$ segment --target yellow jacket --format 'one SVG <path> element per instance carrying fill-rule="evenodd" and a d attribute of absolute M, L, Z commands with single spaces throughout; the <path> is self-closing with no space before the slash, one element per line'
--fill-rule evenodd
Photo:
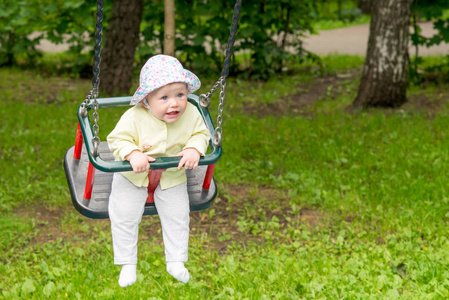
<path fill-rule="evenodd" d="M 124 113 L 114 129 L 107 137 L 108 145 L 116 161 L 123 161 L 128 154 L 135 150 L 140 151 L 154 158 L 166 156 L 174 156 L 186 148 L 194 148 L 199 151 L 202 156 L 205 156 L 210 138 L 210 134 L 197 108 L 189 102 L 184 113 L 175 123 L 167 123 L 158 119 L 147 109 L 140 104 L 131 108 Z M 162 173 L 160 183 L 163 190 L 177 185 L 186 181 L 186 177 L 184 167 L 180 171 L 176 168 L 170 168 Z M 135 185 L 139 187 L 148 186 L 149 181 L 148 176 L 148 172 L 144 173 L 135 173 L 131 171 L 121 173 Z"/>

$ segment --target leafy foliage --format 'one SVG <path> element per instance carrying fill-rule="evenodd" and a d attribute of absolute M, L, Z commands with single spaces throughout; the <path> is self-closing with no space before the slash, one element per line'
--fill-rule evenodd
<path fill-rule="evenodd" d="M 417 14 L 418 14 L 420 19 L 423 19 L 429 21 L 437 19 L 443 16 L 444 10 L 449 8 L 449 0 L 414 0 L 412 6 L 412 7 Z"/>
<path fill-rule="evenodd" d="M 313 31 L 312 23 L 313 19 L 314 1 L 245 1 L 246 8 L 242 15 L 242 24 L 239 33 L 239 37 L 243 40 L 240 46 L 235 50 L 247 50 L 251 49 L 251 72 L 262 76 L 269 76 L 279 71 L 284 67 L 286 62 L 292 63 L 297 62 L 303 59 L 306 53 L 302 46 L 300 38 L 305 33 Z"/>
<path fill-rule="evenodd" d="M 71 53 L 81 53 L 88 45 L 92 45 L 95 28 L 95 6 L 88 2 L 80 0 L 58 1 L 40 0 L 24 0 L 11 3 L 1 0 L 0 5 L 0 24 L 5 30 L 1 32 L 2 58 L 0 65 L 11 65 L 18 64 L 19 57 L 23 56 L 31 65 L 39 55 L 36 46 L 43 37 L 56 44 L 64 42 L 69 44 Z M 248 74 L 266 78 L 278 71 L 288 63 L 301 60 L 305 54 L 302 48 L 300 38 L 303 33 L 312 31 L 314 1 L 291 1 L 281 0 L 271 1 L 249 0 L 243 3 L 239 26 L 238 41 L 234 51 L 249 54 L 244 61 L 235 61 L 231 72 L 244 71 Z M 223 60 L 233 13 L 233 1 L 210 0 L 206 1 L 193 0 L 176 2 L 177 12 L 176 16 L 177 28 L 176 43 L 177 55 L 183 57 L 188 66 L 200 72 L 220 71 Z M 164 21 L 163 0 L 145 1 L 143 22 L 141 26 L 143 39 L 137 52 L 138 61 L 141 65 L 149 56 L 162 52 Z M 104 26 L 107 31 L 107 18 L 112 6 L 111 1 L 106 1 L 104 12 L 106 16 Z"/>
<path fill-rule="evenodd" d="M 354 1 L 350 0 L 320 0 L 316 2 L 317 8 L 317 12 L 320 20 L 339 20 L 343 22 L 350 23 L 356 19 L 362 17 L 362 11 L 359 7 L 362 1 L 358 0 Z"/>
<path fill-rule="evenodd" d="M 300 39 L 303 33 L 312 31 L 314 1 L 289 1 L 283 0 L 269 1 L 250 0 L 244 1 L 241 9 L 238 33 L 238 40 L 233 51 L 246 54 L 244 61 L 234 61 L 234 67 L 231 72 L 245 72 L 249 75 L 255 75 L 265 78 L 280 70 L 288 62 L 299 61 L 304 55 Z M 200 1 L 177 1 L 176 6 L 176 22 L 177 26 L 176 44 L 177 56 L 183 57 L 189 68 L 202 73 L 212 72 L 217 73 L 221 68 L 229 35 L 234 6 L 234 2 L 216 0 Z M 141 65 L 150 56 L 158 52 L 162 52 L 163 36 L 163 0 L 145 2 L 142 30 L 144 38 L 137 52 L 139 56 Z"/>
<path fill-rule="evenodd" d="M 414 29 L 410 35 L 412 43 L 415 47 L 422 46 L 430 47 L 444 43 L 449 43 L 449 18 L 443 13 L 445 9 L 449 8 L 449 0 L 432 0 L 428 1 L 420 0 L 418 1 L 414 1 L 412 5 L 412 9 L 414 13 L 413 20 Z M 422 19 L 434 22 L 434 28 L 437 32 L 431 37 L 422 36 L 418 21 Z M 411 64 L 410 69 L 411 79 L 418 82 L 424 80 L 424 75 L 419 73 L 418 69 L 422 63 L 422 59 L 419 57 L 414 57 L 414 64 Z M 448 63 L 443 61 L 440 64 L 431 68 L 425 68 L 425 72 L 430 73 L 434 72 L 436 70 L 442 74 L 449 68 Z M 444 80 L 449 80 L 448 75 Z"/>
<path fill-rule="evenodd" d="M 36 45 L 39 41 L 42 35 L 38 34 L 33 37 L 29 36 L 35 31 L 39 31 L 43 25 L 40 19 L 39 9 L 39 5 L 32 5 L 26 1 L 14 1 L 0 0 L 0 26 L 2 29 L 0 33 L 0 66 L 11 65 L 17 62 L 18 56 L 23 56 L 28 59 L 32 60 L 39 55 L 38 51 L 36 49 Z M 32 26 L 27 26 L 30 24 L 35 24 Z"/>
<path fill-rule="evenodd" d="M 41 39 L 45 38 L 56 44 L 65 43 L 70 44 L 69 53 L 78 55 L 84 51 L 92 42 L 95 30 L 95 18 L 96 6 L 89 2 L 81 0 L 26 0 L 14 1 L 0 0 L 0 26 L 2 30 L 0 33 L 0 42 L 2 46 L 0 49 L 0 66 L 26 64 L 32 67 L 40 56 L 37 46 Z M 105 1 L 105 5 L 104 12 L 107 17 L 112 5 L 110 1 Z M 74 63 L 82 65 L 87 61 L 79 60 Z M 107 24 L 107 20 L 105 20 L 105 27 Z"/>

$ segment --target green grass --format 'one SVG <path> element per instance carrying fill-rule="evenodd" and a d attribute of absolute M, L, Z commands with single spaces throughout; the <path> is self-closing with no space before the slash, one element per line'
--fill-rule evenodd
<path fill-rule="evenodd" d="M 76 131 L 76 109 L 89 89 L 90 82 L 65 78 L 42 77 L 31 71 L 0 69 L 0 87 L 3 96 L 0 106 L 0 208 L 0 299 L 316 299 L 446 299 L 449 295 L 449 244 L 447 224 L 449 208 L 447 173 L 449 166 L 448 106 L 444 100 L 449 88 L 443 85 L 416 86 L 408 88 L 412 103 L 399 110 L 372 110 L 350 113 L 344 108 L 351 103 L 357 90 L 358 78 L 336 82 L 326 87 L 323 96 L 308 104 L 303 114 L 296 114 L 287 109 L 282 113 L 266 110 L 286 97 L 311 91 L 303 87 L 318 80 L 317 75 L 330 76 L 349 72 L 363 63 L 362 57 L 334 56 L 324 57 L 322 66 L 308 65 L 298 74 L 273 80 L 266 83 L 229 79 L 224 124 L 223 156 L 217 166 L 216 178 L 221 190 L 217 202 L 211 209 L 192 215 L 188 268 L 193 276 L 189 284 L 178 283 L 166 273 L 158 217 L 145 217 L 141 225 L 139 252 L 138 281 L 124 290 L 117 285 L 119 267 L 114 265 L 108 220 L 89 220 L 79 215 L 72 206 L 62 165 L 65 151 L 73 145 Z M 100 121 L 102 138 L 112 129 L 121 111 L 100 111 Z M 413 96 L 424 94 L 430 99 L 443 99 L 437 110 L 414 105 Z M 248 112 L 247 107 L 261 102 L 259 110 Z"/>
<path fill-rule="evenodd" d="M 314 25 L 314 29 L 318 31 L 325 30 L 331 30 L 341 28 L 365 24 L 369 24 L 371 19 L 369 15 L 361 15 L 359 16 L 353 20 L 345 20 L 331 19 L 325 20 L 327 19 L 321 19 L 317 21 Z"/>

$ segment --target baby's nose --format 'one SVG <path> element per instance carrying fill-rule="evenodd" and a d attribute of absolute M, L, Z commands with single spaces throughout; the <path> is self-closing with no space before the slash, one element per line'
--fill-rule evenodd
<path fill-rule="evenodd" d="M 170 101 L 169 105 L 171 106 L 169 107 L 176 107 L 178 105 L 178 101 L 177 103 L 176 99 L 171 98 Z"/>

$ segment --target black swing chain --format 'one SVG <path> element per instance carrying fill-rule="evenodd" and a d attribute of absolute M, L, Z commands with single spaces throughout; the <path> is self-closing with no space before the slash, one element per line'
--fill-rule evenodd
<path fill-rule="evenodd" d="M 99 156 L 99 150 L 100 140 L 98 136 L 99 128 L 98 122 L 99 118 L 98 110 L 99 106 L 97 99 L 98 94 L 99 90 L 100 79 L 99 74 L 100 76 L 101 51 L 102 31 L 103 11 L 104 5 L 103 0 L 98 0 L 97 3 L 96 25 L 95 44 L 94 64 L 93 71 L 94 75 L 92 83 L 93 84 L 92 93 L 94 97 L 93 106 L 94 110 L 93 115 L 94 123 L 93 128 L 94 136 L 92 140 L 94 148 L 92 154 L 94 157 Z"/>
<path fill-rule="evenodd" d="M 235 37 L 237 32 L 237 27 L 241 8 L 241 4 L 242 0 L 237 0 L 234 7 L 234 13 L 232 19 L 232 23 L 230 31 L 230 35 L 228 40 L 226 52 L 226 56 L 224 60 L 224 65 L 221 76 L 208 93 L 200 95 L 199 99 L 200 105 L 204 108 L 208 108 L 210 104 L 210 96 L 218 89 L 219 85 L 221 89 L 219 96 L 218 114 L 217 119 L 217 124 L 213 140 L 214 147 L 220 147 L 222 140 L 222 128 L 223 114 L 226 82 L 226 78 L 229 72 L 229 68 L 233 51 L 233 46 L 235 41 Z"/>
<path fill-rule="evenodd" d="M 99 90 L 100 76 L 101 49 L 102 33 L 102 28 L 104 1 L 102 0 L 97 0 L 96 25 L 95 36 L 94 59 L 93 73 L 94 75 L 92 81 L 92 88 L 85 100 L 81 105 L 82 108 L 81 113 L 85 118 L 88 113 L 87 109 L 93 98 L 92 106 L 94 110 L 93 115 L 93 122 L 94 120 L 93 131 L 94 135 L 92 139 L 93 147 L 91 151 L 91 156 L 95 157 L 99 156 L 99 150 L 100 140 L 98 136 L 99 131 L 99 127 L 98 123 L 99 119 L 98 108 L 99 110 L 99 104 L 97 100 Z"/>

